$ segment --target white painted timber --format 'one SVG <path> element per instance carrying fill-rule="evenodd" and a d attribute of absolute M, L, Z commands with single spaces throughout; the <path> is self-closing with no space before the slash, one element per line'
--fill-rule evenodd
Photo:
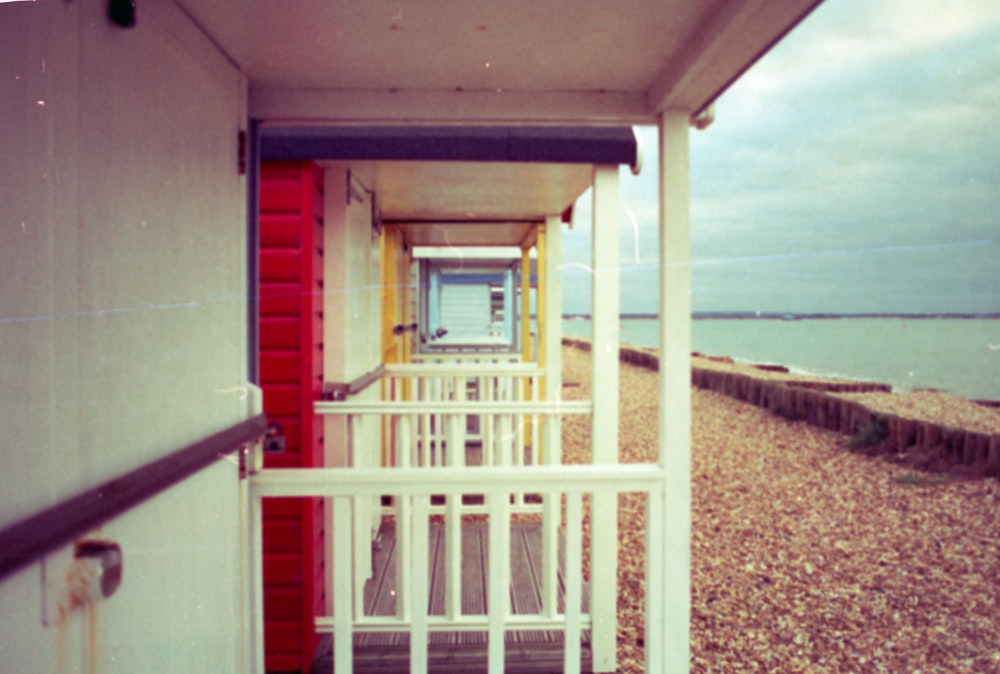
<path fill-rule="evenodd" d="M 345 527 L 352 521 L 349 510 L 340 504 L 384 493 L 395 494 L 405 515 L 397 517 L 397 525 L 408 522 L 413 534 L 405 540 L 397 538 L 398 552 L 412 559 L 426 559 L 428 552 L 429 494 L 443 493 L 449 497 L 469 492 L 487 495 L 490 548 L 486 614 L 428 616 L 428 572 L 425 565 L 413 564 L 397 569 L 406 581 L 397 585 L 397 601 L 410 607 L 394 616 L 362 616 L 344 624 L 338 616 L 353 614 L 338 604 L 333 616 L 316 615 L 314 623 L 318 633 L 333 633 L 338 644 L 358 631 L 385 632 L 411 631 L 411 667 L 417 672 L 426 667 L 428 636 L 431 632 L 485 631 L 489 634 L 488 659 L 491 671 L 504 671 L 504 634 L 511 630 L 565 630 L 565 671 L 578 671 L 580 663 L 580 632 L 594 627 L 594 615 L 581 612 L 582 584 L 582 500 L 584 494 L 646 493 L 648 497 L 648 516 L 654 524 L 662 521 L 664 469 L 654 464 L 628 464 L 613 466 L 586 465 L 494 468 L 485 469 L 448 467 L 433 471 L 441 480 L 428 480 L 428 469 L 267 469 L 250 476 L 248 490 L 254 503 L 251 526 L 260 529 L 261 498 L 280 497 L 334 496 L 336 513 L 341 513 Z M 520 490 L 553 494 L 557 503 L 566 497 L 566 610 L 561 614 L 513 615 L 509 602 L 510 494 Z M 647 588 L 664 587 L 664 567 L 654 563 L 647 571 Z M 655 662 L 663 662 L 660 643 L 647 641 L 647 648 Z M 347 551 L 339 552 L 338 541 L 346 538 L 335 533 L 333 559 L 351 559 Z M 351 590 L 352 580 L 335 575 L 336 587 Z M 653 607 L 651 615 L 663 615 L 663 607 Z M 646 601 L 656 603 L 659 596 L 647 593 Z M 258 557 L 253 566 L 259 569 L 259 546 L 251 552 Z"/>
<path fill-rule="evenodd" d="M 691 328 L 689 140 L 688 115 L 686 111 L 666 111 L 660 121 L 660 238 L 661 244 L 660 307 L 660 376 L 659 461 L 664 470 L 665 518 L 663 525 L 663 550 L 657 554 L 663 561 L 667 574 L 661 601 L 655 602 L 665 611 L 662 632 L 649 634 L 646 641 L 657 640 L 664 644 L 662 671 L 687 672 L 689 667 L 691 492 L 691 420 L 690 375 Z"/>
<path fill-rule="evenodd" d="M 505 646 L 505 625 L 509 612 L 510 593 L 509 588 L 509 550 L 510 528 L 508 508 L 508 494 L 492 492 L 487 497 L 489 508 L 489 544 L 487 604 L 489 626 L 488 631 L 488 671 L 492 674 L 502 674 L 504 670 Z"/>
<path fill-rule="evenodd" d="M 551 215 L 546 222 L 544 232 L 544 280 L 544 293 L 539 292 L 540 315 L 544 315 L 543 339 L 541 346 L 546 374 L 544 381 L 544 400 L 557 401 L 562 399 L 561 352 L 562 290 L 560 265 L 561 257 L 561 217 Z M 552 493 L 544 495 L 542 529 L 542 611 L 550 617 L 557 613 L 558 579 L 558 530 L 561 513 L 561 506 L 559 497 Z M 562 463 L 561 434 L 561 416 L 552 415 L 543 418 L 544 454 L 542 460 L 545 465 L 556 466 Z"/>
<path fill-rule="evenodd" d="M 566 499 L 566 578 L 565 611 L 566 621 L 564 641 L 564 673 L 576 673 L 580 671 L 581 659 L 581 609 L 583 580 L 582 575 L 582 498 L 580 494 L 567 494 Z"/>
<path fill-rule="evenodd" d="M 332 499 L 333 503 L 332 511 L 333 527 L 331 539 L 333 543 L 331 588 L 333 593 L 334 649 L 334 667 L 336 672 L 352 673 L 353 663 L 353 640 L 352 625 L 354 618 L 355 590 L 352 547 L 352 499 L 345 496 L 339 496 Z"/>
<path fill-rule="evenodd" d="M 592 378 L 593 382 L 592 459 L 594 464 L 614 464 L 618 463 L 619 337 L 620 330 L 619 292 L 619 190 L 617 166 L 598 166 L 594 170 L 592 256 Z M 594 672 L 610 672 L 615 670 L 616 658 L 617 591 L 617 498 L 613 495 L 595 495 L 591 499 L 592 536 L 591 541 L 591 610 L 593 617 L 592 649 Z"/>
<path fill-rule="evenodd" d="M 416 674 L 426 674 L 429 638 L 428 624 L 429 588 L 429 573 L 426 563 L 413 564 L 407 572 L 410 576 L 410 584 L 413 596 L 410 606 L 411 614 L 410 639 L 410 671 Z M 423 494 L 412 497 L 412 532 L 413 558 L 419 560 L 428 560 L 429 548 L 429 495 Z"/>
<path fill-rule="evenodd" d="M 431 414 L 435 413 L 452 414 L 522 415 L 529 414 L 589 414 L 592 409 L 592 403 L 588 401 L 517 401 L 503 400 L 493 401 L 401 401 L 379 402 L 355 401 L 333 402 L 319 401 L 314 404 L 314 409 L 317 414 L 389 415 Z"/>
<path fill-rule="evenodd" d="M 262 499 L 255 495 L 248 493 L 248 516 L 249 520 L 247 544 L 249 548 L 249 608 L 251 628 L 248 635 L 247 644 L 252 655 L 251 666 L 251 674 L 265 674 L 264 617 L 263 546 L 263 508 Z"/>
<path fill-rule="evenodd" d="M 644 492 L 662 490 L 665 474 L 662 468 L 654 464 L 630 464 L 611 465 L 526 466 L 522 467 L 404 468 L 349 469 L 339 468 L 298 468 L 264 469 L 250 477 L 251 495 L 267 497 L 350 496 L 394 494 L 407 495 L 429 493 L 449 495 L 462 494 L 512 493 L 519 490 L 539 492 L 614 494 L 627 491 Z"/>

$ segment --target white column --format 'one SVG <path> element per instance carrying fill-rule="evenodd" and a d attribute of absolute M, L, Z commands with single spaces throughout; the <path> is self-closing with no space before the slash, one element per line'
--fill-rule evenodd
<path fill-rule="evenodd" d="M 546 233 L 544 270 L 545 276 L 545 325 L 543 331 L 545 342 L 544 346 L 545 360 L 545 400 L 560 400 L 562 390 L 561 369 L 562 291 L 560 262 L 561 252 L 561 216 L 550 216 L 546 223 Z M 557 457 L 561 456 L 559 441 L 560 436 L 557 422 L 551 436 L 545 442 L 546 452 L 555 451 Z M 562 463 L 557 458 L 553 463 Z"/>
<path fill-rule="evenodd" d="M 353 572 L 352 557 L 350 553 L 352 534 L 352 499 L 348 497 L 334 497 L 332 501 L 332 513 L 333 525 L 331 538 L 333 545 L 331 550 L 333 563 L 329 579 L 333 593 L 334 653 L 334 669 L 338 672 L 351 672 L 353 665 L 353 591 L 352 584 Z"/>
<path fill-rule="evenodd" d="M 618 464 L 619 340 L 619 240 L 617 223 L 619 207 L 618 166 L 600 166 L 595 168 L 593 190 L 592 277 L 592 396 L 594 408 L 592 418 L 592 459 L 595 464 Z M 591 500 L 591 612 L 593 621 L 592 640 L 593 667 L 595 672 L 613 672 L 616 668 L 617 567 L 617 496 L 613 494 L 592 494 Z"/>
<path fill-rule="evenodd" d="M 544 284 L 545 297 L 538 300 L 539 307 L 544 306 L 544 326 L 539 329 L 544 337 L 545 389 L 543 397 L 546 401 L 560 400 L 562 391 L 561 381 L 561 321 L 562 303 L 560 257 L 561 253 L 561 217 L 549 216 L 545 226 L 544 262 L 540 265 L 545 275 Z M 555 617 L 557 609 L 558 526 L 561 515 L 561 496 L 553 492 L 545 495 L 543 509 L 542 596 L 543 611 L 547 617 Z M 541 418 L 542 424 L 544 454 L 543 459 L 546 465 L 561 465 L 561 420 L 557 414 Z"/>
<path fill-rule="evenodd" d="M 660 417 L 659 421 L 660 463 L 665 469 L 665 509 L 659 558 L 663 560 L 665 579 L 660 597 L 651 597 L 646 604 L 661 612 L 662 633 L 647 635 L 646 643 L 659 643 L 663 650 L 659 667 L 651 663 L 647 671 L 688 672 L 689 668 L 691 489 L 691 359 L 691 324 L 689 142 L 689 115 L 687 111 L 667 111 L 661 116 L 659 157 L 660 169 L 660 302 Z"/>

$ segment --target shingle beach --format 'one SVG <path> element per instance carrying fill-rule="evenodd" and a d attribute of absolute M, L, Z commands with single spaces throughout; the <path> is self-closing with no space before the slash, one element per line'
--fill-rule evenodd
<path fill-rule="evenodd" d="M 844 434 L 780 417 L 773 412 L 712 391 L 692 387 L 692 583 L 691 628 L 693 672 L 1000 672 L 1000 481 L 994 478 L 962 479 L 946 474 L 920 472 L 909 466 L 849 451 Z M 619 516 L 619 672 L 643 672 L 643 514 L 639 497 L 621 496 Z M 657 450 L 657 372 L 622 362 L 620 374 L 620 461 L 654 462 Z M 590 354 L 573 347 L 563 347 L 564 398 L 590 398 Z M 567 417 L 563 423 L 564 461 L 577 464 L 589 460 L 589 418 Z M 981 411 L 988 429 L 994 417 L 996 408 Z M 924 395 L 919 403 L 934 406 L 933 397 Z"/>

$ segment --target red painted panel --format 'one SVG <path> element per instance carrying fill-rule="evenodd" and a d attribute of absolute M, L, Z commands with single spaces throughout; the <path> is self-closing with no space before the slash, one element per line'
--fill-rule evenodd
<path fill-rule="evenodd" d="M 293 382 L 297 381 L 301 365 L 299 351 L 266 351 L 261 353 L 260 366 L 261 380 L 264 384 L 278 382 Z"/>
<path fill-rule="evenodd" d="M 260 347 L 263 353 L 272 350 L 300 349 L 301 337 L 301 321 L 297 318 L 273 317 L 263 316 L 261 322 Z"/>
<path fill-rule="evenodd" d="M 264 163 L 261 168 L 260 211 L 260 315 L 260 361 L 265 410 L 270 420 L 281 424 L 286 437 L 286 452 L 265 455 L 265 465 L 271 467 L 322 466 L 322 419 L 314 414 L 312 408 L 322 382 L 322 322 L 315 319 L 316 312 L 322 310 L 322 247 L 323 174 L 318 165 L 310 162 Z M 308 671 L 317 638 L 313 626 L 313 609 L 322 598 L 325 579 L 315 571 L 324 565 L 323 547 L 317 542 L 324 520 L 313 499 L 283 501 L 279 507 L 269 509 L 265 501 L 265 591 L 269 597 L 265 610 L 266 668 Z M 301 583 L 299 589 L 281 587 L 286 583 Z M 295 625 L 290 620 L 298 605 Z"/>
<path fill-rule="evenodd" d="M 283 585 L 301 585 L 303 578 L 303 571 L 300 555 L 293 553 L 265 553 L 263 557 L 263 571 L 269 587 L 275 587 Z"/>
<path fill-rule="evenodd" d="M 266 412 L 272 415 L 294 415 L 298 408 L 300 397 L 300 387 L 297 383 L 293 385 L 282 384 L 266 385 L 262 386 L 264 397 L 264 407 Z"/>
<path fill-rule="evenodd" d="M 264 522 L 263 526 L 264 536 L 264 550 L 270 552 L 296 552 L 301 545 L 301 528 L 299 519 L 274 519 Z"/>
<path fill-rule="evenodd" d="M 295 212 L 279 212 L 275 213 L 265 213 L 260 215 L 260 244 L 262 248 L 298 248 L 301 244 L 301 231 L 299 214 Z"/>
<path fill-rule="evenodd" d="M 292 657 L 298 656 L 298 652 L 301 647 L 301 633 L 298 622 L 286 621 L 271 621 L 267 626 L 265 634 L 265 642 L 268 647 L 268 656 L 265 667 L 269 671 L 298 671 L 300 667 L 299 659 L 291 660 Z M 284 663 L 279 666 L 277 662 Z M 272 657 L 277 659 L 272 661 Z"/>
<path fill-rule="evenodd" d="M 284 283 L 270 282 L 261 285 L 259 311 L 262 316 L 298 316 L 301 310 L 301 294 L 300 286 L 295 283 Z"/>
<path fill-rule="evenodd" d="M 264 592 L 264 612 L 277 621 L 296 621 L 302 612 L 301 599 L 301 592 L 296 590 L 275 588 Z"/>
<path fill-rule="evenodd" d="M 260 278 L 262 282 L 283 281 L 295 281 L 300 279 L 303 261 L 300 251 L 296 249 L 266 249 L 261 251 L 260 262 Z"/>
<path fill-rule="evenodd" d="M 287 212 L 298 213 L 301 199 L 299 182 L 293 179 L 281 178 L 275 179 L 262 172 L 260 195 L 261 213 L 276 213 Z"/>
<path fill-rule="evenodd" d="M 265 519 L 276 518 L 297 518 L 299 515 L 299 499 L 295 498 L 269 498 L 263 500 L 263 516 Z"/>

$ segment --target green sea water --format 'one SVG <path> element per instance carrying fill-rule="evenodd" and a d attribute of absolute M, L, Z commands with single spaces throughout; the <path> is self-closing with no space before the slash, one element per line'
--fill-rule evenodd
<path fill-rule="evenodd" d="M 971 319 L 844 318 L 840 319 L 808 319 L 791 321 L 756 319 L 700 319 L 692 321 L 692 350 L 707 355 L 730 356 L 739 361 L 780 364 L 798 372 L 891 384 L 896 392 L 930 387 L 975 399 L 1000 400 L 1000 320 Z M 659 321 L 654 319 L 621 319 L 621 342 L 650 348 L 658 345 Z M 562 331 L 567 335 L 590 337 L 590 322 L 586 320 L 565 320 Z"/>

